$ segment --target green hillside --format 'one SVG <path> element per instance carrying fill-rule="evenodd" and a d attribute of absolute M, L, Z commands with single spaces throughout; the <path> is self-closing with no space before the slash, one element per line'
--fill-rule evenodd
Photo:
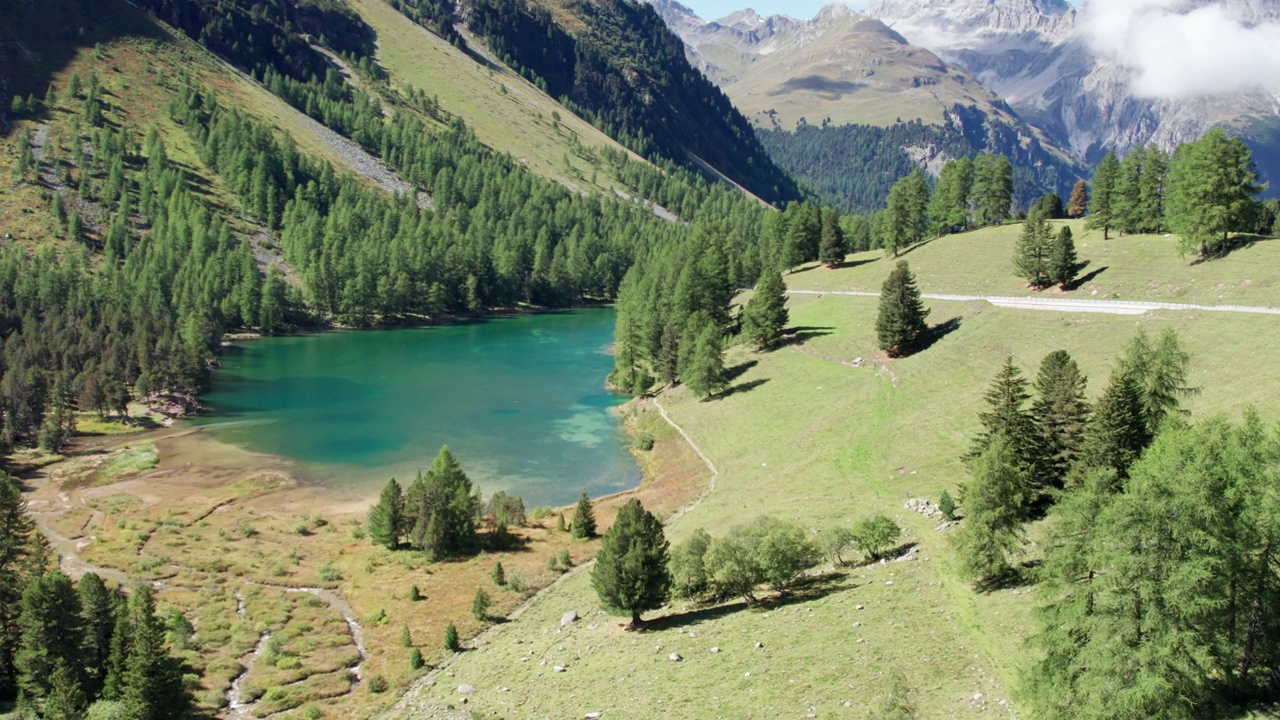
<path fill-rule="evenodd" d="M 876 298 L 803 295 L 790 297 L 791 324 L 804 339 L 766 354 L 732 348 L 725 363 L 737 374 L 723 395 L 701 402 L 682 386 L 656 398 L 718 470 L 713 492 L 667 528 L 673 544 L 702 528 L 718 537 L 730 527 L 767 513 L 818 530 L 884 512 L 902 525 L 913 552 L 901 560 L 843 568 L 820 567 L 814 582 L 783 601 L 694 605 L 679 599 L 652 615 L 643 634 L 622 632 L 621 619 L 603 615 L 585 570 L 546 596 L 526 614 L 496 630 L 401 702 L 399 717 L 455 711 L 527 716 L 602 712 L 605 717 L 642 717 L 648 707 L 685 717 L 883 717 L 894 689 L 923 717 L 1028 716 L 1018 677 L 1036 656 L 1024 641 L 1034 630 L 1040 589 L 1033 583 L 980 593 L 959 576 L 949 528 L 903 507 L 908 498 L 937 499 L 969 478 L 960 458 L 978 431 L 984 392 L 1006 356 L 1032 378 L 1042 357 L 1059 348 L 1072 354 L 1088 379 L 1088 397 L 1096 399 L 1134 330 L 1176 330 L 1192 357 L 1188 382 L 1202 391 L 1185 402 L 1193 422 L 1219 412 L 1239 420 L 1246 407 L 1257 406 L 1267 424 L 1280 421 L 1275 395 L 1280 379 L 1275 363 L 1254 361 L 1274 354 L 1275 317 L 1216 313 L 1158 312 L 1137 317 L 999 309 L 986 304 L 927 301 L 931 322 L 950 329 L 925 350 L 906 359 L 887 361 L 875 344 Z M 1157 239 L 1113 239 L 1109 262 L 1117 275 L 1180 287 L 1212 283 L 1247 268 L 1257 303 L 1276 296 L 1278 262 L 1264 242 L 1218 265 L 1169 263 L 1146 269 L 1147 254 L 1119 252 L 1125 243 L 1156 243 Z M 1000 231 L 942 238 L 907 255 L 928 292 L 967 292 L 970 285 L 951 286 L 940 274 L 947 252 L 998 283 L 1006 257 Z M 860 267 L 831 271 L 816 268 L 785 276 L 790 286 L 850 285 L 887 275 L 887 263 L 864 255 Z M 662 424 L 652 402 L 632 409 L 640 428 Z M 1032 525 L 1024 563 L 1039 558 L 1044 521 Z M 561 629 L 560 615 L 570 609 L 583 618 Z M 462 705 L 461 683 L 475 687 Z"/>

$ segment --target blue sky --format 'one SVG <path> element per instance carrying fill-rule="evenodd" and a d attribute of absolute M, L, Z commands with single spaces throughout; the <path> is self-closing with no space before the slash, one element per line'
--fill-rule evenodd
<path fill-rule="evenodd" d="M 803 19 L 810 18 L 832 0 L 676 0 L 692 9 L 701 17 L 707 19 L 717 19 L 739 10 L 750 7 L 763 16 L 782 13 Z M 851 0 L 848 4 L 855 9 L 864 9 L 871 0 Z M 1070 0 L 1075 4 L 1080 4 L 1075 0 Z"/>

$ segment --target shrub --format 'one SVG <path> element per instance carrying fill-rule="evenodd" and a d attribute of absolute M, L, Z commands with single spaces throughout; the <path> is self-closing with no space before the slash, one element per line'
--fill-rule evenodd
<path fill-rule="evenodd" d="M 944 490 L 939 501 L 939 508 L 944 518 L 948 521 L 953 521 L 955 518 L 956 503 L 948 491 Z"/>
<path fill-rule="evenodd" d="M 818 542 L 821 549 L 834 565 L 845 565 L 841 554 L 855 544 L 852 531 L 842 526 L 835 526 L 824 529 L 819 535 Z"/>
<path fill-rule="evenodd" d="M 368 617 L 368 623 L 372 625 L 381 626 L 387 625 L 388 617 L 384 609 L 380 607 L 380 609 Z"/>
<path fill-rule="evenodd" d="M 388 689 L 388 685 L 384 677 L 380 675 L 375 675 L 370 679 L 368 687 L 370 693 L 376 694 L 380 694 L 384 692 Z"/>
<path fill-rule="evenodd" d="M 560 564 L 567 570 L 573 566 L 570 553 L 568 549 L 564 549 L 560 552 L 558 560 Z"/>
<path fill-rule="evenodd" d="M 324 582 L 336 582 L 342 579 L 341 573 L 329 563 L 324 563 L 319 567 L 317 571 L 319 579 Z"/>
<path fill-rule="evenodd" d="M 416 584 L 411 586 L 409 597 L 410 602 L 419 602 L 422 598 L 419 587 Z"/>
<path fill-rule="evenodd" d="M 675 591 L 691 600 L 708 589 L 709 578 L 705 565 L 705 557 L 712 541 L 710 535 L 699 527 L 688 540 L 672 548 L 670 556 L 669 566 Z"/>
<path fill-rule="evenodd" d="M 237 534 L 246 539 L 253 537 L 256 533 L 256 529 L 245 519 L 240 519 L 237 524 L 236 530 Z"/>
<path fill-rule="evenodd" d="M 786 592 L 804 570 L 814 564 L 817 551 L 804 528 L 797 524 L 770 517 L 760 517 L 747 526 L 750 547 L 756 563 L 760 570 L 760 578 L 778 592 Z"/>
<path fill-rule="evenodd" d="M 505 573 L 502 563 L 499 561 L 494 564 L 490 574 L 490 578 L 495 585 L 501 587 L 507 584 Z"/>
<path fill-rule="evenodd" d="M 852 532 L 855 544 L 866 554 L 869 560 L 879 559 L 883 553 L 892 548 L 901 535 L 901 528 L 889 518 L 883 515 L 878 515 L 861 521 L 855 525 Z"/>
<path fill-rule="evenodd" d="M 551 516 L 554 512 L 553 509 L 547 506 L 539 506 L 533 510 L 530 517 L 536 522 Z"/>
<path fill-rule="evenodd" d="M 461 651 L 461 647 L 457 629 L 453 623 L 449 623 L 445 630 L 443 647 L 447 651 L 456 653 Z"/>
<path fill-rule="evenodd" d="M 639 450 L 644 451 L 649 451 L 653 449 L 654 445 L 654 437 L 648 432 L 644 431 L 640 431 L 635 434 L 634 441 L 634 447 Z"/>
<path fill-rule="evenodd" d="M 560 532 L 565 532 L 567 528 L 565 522 L 563 513 L 559 513 L 557 519 L 557 525 L 556 529 Z"/>
<path fill-rule="evenodd" d="M 512 572 L 507 579 L 507 586 L 516 593 L 524 594 L 528 588 L 527 584 L 521 573 L 517 570 Z"/>
<path fill-rule="evenodd" d="M 319 720 L 322 716 L 322 712 L 318 706 L 314 705 L 307 705 L 302 714 L 304 720 Z"/>
<path fill-rule="evenodd" d="M 555 555 L 548 555 L 545 565 L 546 569 L 550 571 L 556 571 L 558 568 L 557 560 Z"/>

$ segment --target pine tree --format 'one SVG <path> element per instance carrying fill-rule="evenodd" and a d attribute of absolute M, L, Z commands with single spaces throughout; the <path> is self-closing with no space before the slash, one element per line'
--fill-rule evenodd
<path fill-rule="evenodd" d="M 454 623 L 449 623 L 445 629 L 443 646 L 446 651 L 456 653 L 462 650 L 457 629 Z"/>
<path fill-rule="evenodd" d="M 88 699 L 75 672 L 64 662 L 58 662 L 49 682 L 49 690 L 43 705 L 42 720 L 81 720 L 88 703 Z"/>
<path fill-rule="evenodd" d="M 1103 240 L 1109 239 L 1109 231 L 1114 222 L 1114 196 L 1119 167 L 1119 161 L 1113 152 L 1108 152 L 1094 170 L 1092 186 L 1092 201 L 1086 227 L 1090 229 L 1103 229 Z"/>
<path fill-rule="evenodd" d="M 400 485 L 393 477 L 383 489 L 378 502 L 369 509 L 367 523 L 369 532 L 374 541 L 392 550 L 397 549 L 404 526 L 404 509 L 405 501 Z"/>
<path fill-rule="evenodd" d="M 1020 505 L 1028 505 L 1035 496 L 1035 486 L 1044 481 L 1044 456 L 1040 441 L 1040 431 L 1035 417 L 1024 407 L 1030 398 L 1026 382 L 1010 355 L 996 376 L 984 397 L 989 409 L 978 416 L 983 429 L 975 439 L 964 460 L 974 464 L 999 437 L 1009 446 L 1017 461 L 1019 474 L 1028 484 L 1020 489 Z"/>
<path fill-rule="evenodd" d="M 705 398 L 711 396 L 723 388 L 725 383 L 725 370 L 723 361 L 722 334 L 720 327 L 708 319 L 691 324 L 681 348 L 680 378 L 698 397 Z"/>
<path fill-rule="evenodd" d="M 184 663 L 169 654 L 164 642 L 164 630 L 155 614 L 150 586 L 139 585 L 134 587 L 128 600 L 126 612 L 129 624 L 129 641 L 120 700 L 128 716 L 140 720 L 164 720 L 183 716 L 192 702 L 183 682 Z"/>
<path fill-rule="evenodd" d="M 955 540 L 961 566 L 966 575 L 980 581 L 996 580 L 1010 571 L 1010 559 L 1019 552 L 1024 541 L 1023 524 L 1027 517 L 1025 488 L 1029 482 L 1012 444 L 1001 435 L 991 439 L 986 448 L 973 463 L 972 479 L 966 488 L 964 499 L 964 520 Z"/>
<path fill-rule="evenodd" d="M 588 539 L 595 536 L 597 530 L 594 515 L 588 495 L 584 489 L 577 504 L 571 523 L 571 535 L 576 539 Z"/>
<path fill-rule="evenodd" d="M 430 558 L 437 559 L 468 550 L 475 545 L 480 499 L 475 493 L 471 482 L 448 447 L 443 445 L 427 474 L 419 473 L 405 495 L 404 503 L 403 526 L 410 528 L 409 537 L 411 546 L 422 551 Z"/>
<path fill-rule="evenodd" d="M 934 236 L 942 236 L 950 233 L 957 228 L 963 230 L 969 227 L 969 206 L 974 180 L 974 169 L 972 160 L 968 158 L 961 158 L 947 162 L 941 171 L 935 192 L 930 202 L 928 213 L 930 220 L 930 233 Z"/>
<path fill-rule="evenodd" d="M 1013 197 L 1012 165 L 1006 156 L 981 153 L 974 159 L 974 174 L 973 201 L 976 206 L 976 221 L 979 226 L 994 225 L 999 224 L 1008 219 Z"/>
<path fill-rule="evenodd" d="M 1127 477 L 1128 469 L 1150 442 L 1144 415 L 1141 391 L 1134 373 L 1122 366 L 1113 372 L 1106 388 L 1094 407 L 1090 420 L 1086 428 L 1078 462 L 1070 472 L 1077 485 L 1088 471 L 1098 469 L 1109 469 L 1121 480 Z"/>
<path fill-rule="evenodd" d="M 411 670 L 419 670 L 424 667 L 425 663 L 421 650 L 415 647 L 411 650 L 409 662 Z"/>
<path fill-rule="evenodd" d="M 1072 231 L 1069 226 L 1064 225 L 1060 228 L 1053 241 L 1049 262 L 1049 281 L 1066 291 L 1075 282 L 1079 267 Z"/>
<path fill-rule="evenodd" d="M 1175 152 L 1170 165 L 1166 197 L 1166 222 L 1171 232 L 1181 236 L 1183 253 L 1197 252 L 1200 258 L 1210 257 L 1228 238 L 1230 233 L 1240 222 L 1261 189 L 1249 149 L 1239 138 L 1227 136 L 1221 128 L 1214 128 L 1198 141 L 1181 145 Z"/>
<path fill-rule="evenodd" d="M 923 307 L 920 294 L 907 262 L 903 260 L 898 262 L 882 288 L 876 325 L 879 346 L 891 357 L 900 357 L 910 354 L 928 330 L 925 320 L 930 312 Z"/>
<path fill-rule="evenodd" d="M 819 262 L 833 269 L 845 260 L 846 246 L 844 235 L 839 222 L 839 214 L 834 211 L 825 211 L 823 215 L 823 222 L 821 234 L 821 243 L 819 251 Z"/>
<path fill-rule="evenodd" d="M 116 622 L 117 599 L 115 595 L 107 590 L 101 578 L 96 573 L 87 573 L 80 580 L 77 587 L 81 608 L 81 615 L 84 631 L 84 643 L 81 655 L 86 694 L 91 698 L 100 694 L 104 685 L 111 649 L 111 641 Z"/>
<path fill-rule="evenodd" d="M 32 573 L 40 573 L 41 537 L 37 533 L 20 489 L 4 471 L 0 470 L 0 697 L 11 697 L 17 694 L 17 678 L 13 655 L 18 648 L 21 635 L 19 620 L 24 590 Z"/>
<path fill-rule="evenodd" d="M 499 561 L 494 564 L 490 574 L 490 578 L 495 585 L 501 587 L 506 585 L 506 577 L 504 568 L 501 562 Z"/>
<path fill-rule="evenodd" d="M 1088 208 L 1088 195 L 1087 182 L 1083 179 L 1078 179 L 1074 184 L 1066 209 L 1066 214 L 1068 218 L 1076 219 L 1084 216 Z"/>
<path fill-rule="evenodd" d="M 1139 232 L 1144 223 L 1142 215 L 1141 190 L 1146 155 L 1145 148 L 1140 146 L 1132 149 L 1120 163 L 1116 173 L 1111 200 L 1111 224 L 1123 234 Z"/>
<path fill-rule="evenodd" d="M 631 614 L 631 628 L 640 626 L 642 612 L 660 607 L 668 598 L 671 582 L 668 566 L 668 542 L 665 537 L 661 522 L 645 509 L 634 497 L 619 512 L 615 523 L 604 536 L 591 579 L 602 605 L 613 613 Z"/>
<path fill-rule="evenodd" d="M 74 674 L 74 681 L 78 686 L 83 681 L 79 674 L 81 649 L 84 642 L 84 636 L 79 599 L 68 576 L 56 570 L 31 579 L 23 593 L 19 618 L 20 638 L 14 659 L 19 686 L 24 693 L 34 698 L 43 699 L 49 692 L 54 671 L 62 665 Z"/>
<path fill-rule="evenodd" d="M 1024 278 L 1033 289 L 1042 289 L 1050 284 L 1050 263 L 1053 246 L 1052 227 L 1043 213 L 1035 211 L 1025 221 L 1015 251 L 1014 263 L 1018 276 Z"/>
<path fill-rule="evenodd" d="M 743 311 L 742 326 L 743 335 L 753 341 L 759 349 L 769 349 L 777 344 L 788 321 L 789 314 L 786 308 L 786 293 L 780 271 L 766 267 L 760 277 L 753 295 Z"/>
<path fill-rule="evenodd" d="M 1045 460 L 1044 468 L 1049 482 L 1058 487 L 1062 486 L 1068 471 L 1078 456 L 1082 445 L 1089 409 L 1085 399 L 1086 380 L 1075 361 L 1067 352 L 1059 350 L 1049 354 L 1042 360 L 1036 381 L 1036 398 L 1032 407 L 1032 414 L 1037 419 L 1040 451 Z"/>
<path fill-rule="evenodd" d="M 482 622 L 487 621 L 491 604 L 491 600 L 483 588 L 478 588 L 473 598 L 472 611 L 473 616 L 477 621 Z"/>

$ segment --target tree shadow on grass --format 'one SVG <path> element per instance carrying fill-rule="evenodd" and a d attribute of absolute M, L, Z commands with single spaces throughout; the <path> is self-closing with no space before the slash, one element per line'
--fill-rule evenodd
<path fill-rule="evenodd" d="M 860 568 L 875 565 L 883 561 L 887 562 L 896 560 L 908 554 L 919 545 L 915 542 L 907 542 L 888 550 L 873 558 L 864 558 L 860 561 L 850 563 L 846 566 L 853 568 Z"/>
<path fill-rule="evenodd" d="M 1219 241 L 1211 246 L 1208 254 L 1199 256 L 1190 264 L 1194 266 L 1206 262 L 1225 258 L 1235 252 L 1251 248 L 1257 243 L 1273 240 L 1269 237 L 1253 234 L 1239 234 L 1224 241 Z"/>
<path fill-rule="evenodd" d="M 749 360 L 725 369 L 725 379 L 726 383 L 732 383 L 744 374 L 750 369 L 756 367 L 760 362 L 756 360 Z"/>
<path fill-rule="evenodd" d="M 1037 559 L 1016 565 L 1000 576 L 985 579 L 975 584 L 975 588 L 978 592 L 986 594 L 1004 590 L 1016 589 L 1035 585 L 1037 578 L 1037 570 L 1043 561 Z"/>
<path fill-rule="evenodd" d="M 785 593 L 776 593 L 755 603 L 751 603 L 739 598 L 722 603 L 696 606 L 684 612 L 670 614 L 643 622 L 639 631 L 657 631 L 675 628 L 691 624 L 716 620 L 741 611 L 753 609 L 769 610 L 820 599 L 834 593 L 849 589 L 852 579 L 850 573 L 835 571 L 799 580 Z"/>
<path fill-rule="evenodd" d="M 930 327 L 917 343 L 914 353 L 924 352 L 946 336 L 959 329 L 963 317 L 957 316 Z"/>
<path fill-rule="evenodd" d="M 899 259 L 931 243 L 935 239 L 931 238 L 932 239 L 923 240 L 907 247 L 899 252 L 896 259 Z"/>
<path fill-rule="evenodd" d="M 748 392 L 768 382 L 769 378 L 758 379 L 734 385 L 717 394 L 708 397 L 707 400 L 721 400 L 736 394 Z"/>
<path fill-rule="evenodd" d="M 1072 282 L 1066 286 L 1066 290 L 1071 291 L 1077 290 L 1087 283 L 1091 282 L 1104 272 L 1108 270 L 1110 266 L 1102 266 L 1085 275 L 1078 277 Z M 1078 272 L 1088 266 L 1088 260 L 1078 266 L 1077 271 Z"/>
<path fill-rule="evenodd" d="M 877 262 L 882 258 L 874 257 L 868 259 L 848 261 L 845 261 L 838 264 L 831 268 L 835 270 L 846 269 L 850 269 Z"/>
<path fill-rule="evenodd" d="M 830 335 L 835 328 L 827 326 L 803 326 L 788 329 L 779 346 L 796 345 L 802 344 L 813 338 Z"/>

